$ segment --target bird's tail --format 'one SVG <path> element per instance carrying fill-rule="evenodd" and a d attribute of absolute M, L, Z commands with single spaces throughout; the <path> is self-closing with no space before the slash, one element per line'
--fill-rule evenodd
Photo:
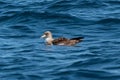
<path fill-rule="evenodd" d="M 77 38 L 72 38 L 69 40 L 76 40 L 78 42 L 82 41 L 84 38 L 85 37 L 75 37 Z"/>

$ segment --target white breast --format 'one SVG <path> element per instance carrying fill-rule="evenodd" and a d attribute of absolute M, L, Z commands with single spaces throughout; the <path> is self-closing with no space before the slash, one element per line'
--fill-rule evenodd
<path fill-rule="evenodd" d="M 50 42 L 54 39 L 49 38 L 46 38 L 46 42 Z"/>

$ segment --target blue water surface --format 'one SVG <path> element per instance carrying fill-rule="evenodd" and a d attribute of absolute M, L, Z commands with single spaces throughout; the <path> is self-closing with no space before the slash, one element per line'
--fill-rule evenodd
<path fill-rule="evenodd" d="M 0 80 L 120 80 L 120 0 L 0 0 Z M 83 41 L 75 46 L 46 46 L 44 43 L 44 39 L 39 38 L 44 32 L 48 30 L 52 32 L 54 37 L 59 37 L 63 36 L 69 38 L 77 37 L 81 36 L 85 37 Z"/>

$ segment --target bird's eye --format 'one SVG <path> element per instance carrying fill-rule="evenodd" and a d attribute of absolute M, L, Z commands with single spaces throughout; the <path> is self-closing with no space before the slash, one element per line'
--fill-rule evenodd
<path fill-rule="evenodd" d="M 45 35 L 48 35 L 48 33 L 45 33 Z"/>

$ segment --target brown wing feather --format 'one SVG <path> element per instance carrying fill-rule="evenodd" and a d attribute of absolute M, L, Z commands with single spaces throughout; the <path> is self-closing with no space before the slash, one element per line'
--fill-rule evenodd
<path fill-rule="evenodd" d="M 64 43 L 68 41 L 69 40 L 63 37 L 61 37 L 53 40 L 53 44 L 57 45 L 58 44 Z"/>
<path fill-rule="evenodd" d="M 69 39 L 63 37 L 59 37 L 61 38 L 54 39 L 52 43 L 55 45 L 66 45 L 71 46 L 76 44 L 77 43 L 81 42 L 83 38 L 84 37 L 80 37 Z"/>

